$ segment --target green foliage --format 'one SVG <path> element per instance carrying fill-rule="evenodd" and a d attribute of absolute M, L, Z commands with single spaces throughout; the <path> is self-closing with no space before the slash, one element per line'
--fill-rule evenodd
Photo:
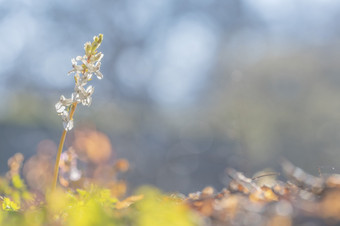
<path fill-rule="evenodd" d="M 19 174 L 14 174 L 10 179 L 2 178 L 0 178 L 0 194 L 4 196 L 2 200 L 2 209 L 8 211 L 16 211 L 20 209 L 20 206 L 22 201 L 28 201 L 32 199 L 32 194 L 28 191 L 26 186 L 21 178 Z"/>
<path fill-rule="evenodd" d="M 0 211 L 0 225 L 21 225 L 25 226 L 54 225 L 80 225 L 84 226 L 107 225 L 132 225 L 147 226 L 151 225 L 188 226 L 196 225 L 197 223 L 191 211 L 179 200 L 163 194 L 157 189 L 150 187 L 144 187 L 138 190 L 136 195 L 128 197 L 120 202 L 116 197 L 112 196 L 111 190 L 92 185 L 85 189 L 67 190 L 57 189 L 46 193 L 44 200 L 38 202 L 37 196 L 28 192 L 25 184 L 19 175 L 15 175 L 11 180 L 4 178 L 0 178 L 0 190 L 3 195 L 2 202 L 2 207 Z"/>
<path fill-rule="evenodd" d="M 19 190 L 24 190 L 26 188 L 20 176 L 21 175 L 14 175 L 12 178 L 12 183 L 14 187 L 15 188 Z"/>
<path fill-rule="evenodd" d="M 2 209 L 6 211 L 16 211 L 20 209 L 18 208 L 20 208 L 18 204 L 10 200 L 9 198 L 5 197 L 2 202 Z"/>
<path fill-rule="evenodd" d="M 144 187 L 139 190 L 140 194 L 144 194 L 145 198 L 141 201 L 136 204 L 136 207 L 138 211 L 137 225 L 142 226 L 156 225 L 169 226 L 190 226 L 194 225 L 194 218 L 193 214 L 189 210 L 189 208 L 176 200 L 164 195 L 158 190 L 154 188 L 148 187 Z"/>

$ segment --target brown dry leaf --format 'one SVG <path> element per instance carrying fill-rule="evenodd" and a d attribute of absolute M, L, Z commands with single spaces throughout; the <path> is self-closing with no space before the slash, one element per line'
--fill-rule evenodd
<path fill-rule="evenodd" d="M 200 199 L 201 192 L 200 194 L 200 192 L 196 192 L 194 193 L 190 193 L 188 194 L 188 198 L 192 200 L 196 200 Z"/>
<path fill-rule="evenodd" d="M 217 205 L 222 209 L 223 209 L 226 216 L 227 217 L 231 219 L 232 219 L 236 216 L 239 209 L 240 201 L 240 197 L 237 195 L 231 195 L 227 198 L 222 199 L 219 203 L 218 201 Z"/>
<path fill-rule="evenodd" d="M 211 216 L 214 210 L 213 207 L 214 199 L 210 198 L 208 199 L 207 199 L 195 201 L 191 204 L 192 208 L 193 208 L 201 214 L 201 215 L 206 216 Z"/>
<path fill-rule="evenodd" d="M 204 198 L 205 197 L 211 197 L 214 193 L 214 188 L 210 186 L 206 187 L 202 190 L 201 196 Z"/>
<path fill-rule="evenodd" d="M 292 221 L 290 217 L 276 215 L 276 216 L 273 217 L 269 219 L 268 223 L 267 221 L 267 226 L 290 226 L 292 225 Z"/>
<path fill-rule="evenodd" d="M 200 213 L 204 215 L 205 216 L 211 216 L 214 210 L 213 208 L 213 204 L 214 200 L 212 199 L 207 199 L 209 200 L 205 200 L 203 203 L 202 207 L 200 209 Z"/>
<path fill-rule="evenodd" d="M 116 203 L 116 207 L 114 208 L 119 209 L 123 209 L 128 207 L 132 204 L 142 199 L 143 199 L 144 195 L 134 195 L 136 196 L 131 196 L 127 198 L 122 201 Z"/>
<path fill-rule="evenodd" d="M 327 218 L 331 218 L 336 220 L 340 220 L 340 191 L 338 190 L 334 190 L 326 193 L 321 203 L 320 204 L 320 210 L 322 213 L 323 217 Z"/>
<path fill-rule="evenodd" d="M 327 187 L 332 188 L 340 188 L 340 174 L 335 174 L 331 175 L 328 179 L 327 177 L 326 183 Z"/>
<path fill-rule="evenodd" d="M 241 184 L 234 180 L 230 182 L 229 187 L 232 191 L 235 191 L 243 193 L 247 195 L 250 193 L 249 189 Z"/>
<path fill-rule="evenodd" d="M 277 201 L 279 200 L 277 195 L 274 193 L 272 189 L 266 186 L 261 187 L 262 190 L 265 198 L 268 201 Z"/>
<path fill-rule="evenodd" d="M 286 184 L 283 185 L 278 183 L 277 184 L 272 187 L 274 188 L 272 188 L 274 192 L 280 196 L 288 196 L 289 194 L 289 190 L 286 185 Z"/>
<path fill-rule="evenodd" d="M 201 208 L 203 205 L 203 201 L 196 201 L 192 203 L 192 206 L 196 208 L 197 209 Z"/>
<path fill-rule="evenodd" d="M 258 202 L 265 201 L 264 193 L 260 190 L 257 190 L 253 192 L 249 195 L 249 200 L 253 202 Z"/>

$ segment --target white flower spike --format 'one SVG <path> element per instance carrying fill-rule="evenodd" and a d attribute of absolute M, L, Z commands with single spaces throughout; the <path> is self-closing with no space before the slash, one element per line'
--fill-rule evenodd
<path fill-rule="evenodd" d="M 61 116 L 65 130 L 68 131 L 73 128 L 73 115 L 75 106 L 79 103 L 85 106 L 89 106 L 92 101 L 92 95 L 94 91 L 94 87 L 90 85 L 86 87 L 87 83 L 92 79 L 93 74 L 99 79 L 103 79 L 103 75 L 100 71 L 101 62 L 100 62 L 104 55 L 100 51 L 98 54 L 97 49 L 100 45 L 103 39 L 103 35 L 99 34 L 98 36 L 94 36 L 92 43 L 88 42 L 84 44 L 85 55 L 76 57 L 71 59 L 72 66 L 73 68 L 68 74 L 74 73 L 75 85 L 74 92 L 70 98 L 66 98 L 62 95 L 59 100 L 55 105 L 57 113 Z M 73 108 L 72 112 L 69 111 Z M 77 63 L 80 62 L 80 64 Z"/>

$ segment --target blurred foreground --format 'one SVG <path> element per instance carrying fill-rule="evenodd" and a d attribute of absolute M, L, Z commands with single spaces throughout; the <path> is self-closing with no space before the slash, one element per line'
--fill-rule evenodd
<path fill-rule="evenodd" d="M 106 156 L 91 156 L 91 145 L 94 139 L 103 140 L 103 148 L 108 147 L 105 143 L 105 136 L 91 132 L 81 132 L 82 144 L 88 143 L 77 148 L 83 152 L 76 154 L 75 149 L 70 149 L 63 153 L 60 169 L 60 187 L 52 192 L 49 188 L 51 183 L 48 166 L 51 159 L 49 154 L 41 152 L 27 161 L 23 170 L 29 186 L 28 188 L 20 175 L 23 160 L 23 156 L 19 153 L 10 158 L 8 162 L 9 170 L 5 177 L 0 177 L 0 224 L 29 226 L 50 225 L 134 225 L 147 226 L 157 224 L 167 226 L 177 225 L 190 226 L 214 226 L 227 225 L 244 226 L 248 225 L 257 226 L 266 225 L 270 226 L 311 225 L 319 226 L 326 225 L 336 225 L 340 223 L 339 211 L 340 191 L 340 174 L 335 174 L 314 176 L 307 173 L 285 160 L 282 164 L 282 171 L 289 180 L 285 182 L 277 178 L 279 173 L 272 171 L 260 172 L 252 178 L 248 178 L 242 173 L 230 168 L 225 171 L 231 179 L 230 183 L 220 191 L 216 191 L 213 187 L 207 186 L 200 192 L 191 193 L 187 196 L 179 193 L 167 194 L 162 194 L 158 189 L 147 186 L 141 187 L 130 196 L 126 194 L 126 183 L 118 178 L 118 174 L 128 171 L 129 164 L 126 160 L 120 159 L 109 165 L 104 164 L 107 160 Z M 80 160 L 92 165 L 91 170 L 82 170 L 77 167 L 78 154 Z M 47 140 L 41 144 L 41 148 L 48 144 Z"/>

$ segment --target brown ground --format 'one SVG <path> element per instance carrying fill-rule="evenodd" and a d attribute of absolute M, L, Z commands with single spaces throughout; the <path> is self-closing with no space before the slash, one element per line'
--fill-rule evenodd
<path fill-rule="evenodd" d="M 322 175 L 318 177 L 313 176 L 306 173 L 301 169 L 292 165 L 289 161 L 284 161 L 282 165 L 283 172 L 289 180 L 285 182 L 276 179 L 277 173 L 265 173 L 254 178 L 247 178 L 241 173 L 233 169 L 227 169 L 228 176 L 232 179 L 228 187 L 217 194 L 212 187 L 207 187 L 200 192 L 190 194 L 186 199 L 186 203 L 204 217 L 206 225 L 249 225 L 254 226 L 263 225 L 278 226 L 301 225 L 311 226 L 332 225 L 340 225 L 340 174 L 334 174 L 326 176 Z"/>

